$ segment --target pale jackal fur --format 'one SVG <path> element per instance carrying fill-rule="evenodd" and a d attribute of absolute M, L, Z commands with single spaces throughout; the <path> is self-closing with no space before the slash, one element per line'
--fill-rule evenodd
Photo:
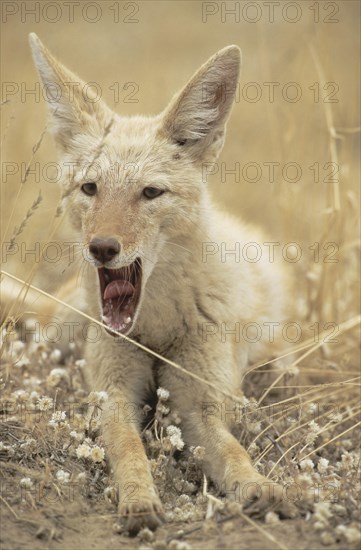
<path fill-rule="evenodd" d="M 255 262 L 220 257 L 215 251 L 222 245 L 231 250 L 235 244 L 262 243 L 268 239 L 216 210 L 211 202 L 202 173 L 203 163 L 216 161 L 223 146 L 226 122 L 233 102 L 240 69 L 240 50 L 236 45 L 223 48 L 201 67 L 161 114 L 152 117 L 138 116 L 127 118 L 114 113 L 101 101 L 83 94 L 83 83 L 51 55 L 33 33 L 30 38 L 35 63 L 50 98 L 54 135 L 61 154 L 61 161 L 75 163 L 75 173 L 64 182 L 63 194 L 67 212 L 94 265 L 87 270 L 83 281 L 88 314 L 104 322 L 107 327 L 127 335 L 210 382 L 209 386 L 162 362 L 107 330 L 96 344 L 87 343 L 87 374 L 91 390 L 108 392 L 109 398 L 102 410 L 103 432 L 115 478 L 121 491 L 130 483 L 136 483 L 136 502 L 126 503 L 120 497 L 119 514 L 126 517 L 129 531 L 134 533 L 143 526 L 156 527 L 162 519 L 162 506 L 155 487 L 137 424 L 126 422 L 127 404 L 138 403 L 140 408 L 159 385 L 170 392 L 170 408 L 180 414 L 182 437 L 187 445 L 205 447 L 203 470 L 226 494 L 238 487 L 240 498 L 257 498 L 257 505 L 263 506 L 270 500 L 280 501 L 282 490 L 254 470 L 246 451 L 230 432 L 232 415 L 204 414 L 205 403 L 232 405 L 223 392 L 239 394 L 242 373 L 249 362 L 267 358 L 281 351 L 282 341 L 262 337 L 258 342 L 226 332 L 236 323 L 281 323 L 286 320 L 285 306 L 290 300 L 282 267 L 268 261 L 265 255 Z M 90 175 L 83 167 L 94 165 Z"/>

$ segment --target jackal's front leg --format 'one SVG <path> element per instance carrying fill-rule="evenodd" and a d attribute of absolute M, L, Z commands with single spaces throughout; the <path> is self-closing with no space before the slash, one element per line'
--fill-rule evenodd
<path fill-rule="evenodd" d="M 162 508 L 152 477 L 150 467 L 140 435 L 136 416 L 138 412 L 136 403 L 126 400 L 124 394 L 113 390 L 102 412 L 102 420 L 103 436 L 107 446 L 108 454 L 114 473 L 114 478 L 119 490 L 119 503 L 118 507 L 120 518 L 126 521 L 127 530 L 133 535 L 143 527 L 154 529 L 162 523 Z"/>
<path fill-rule="evenodd" d="M 140 425 L 141 395 L 144 391 L 144 385 L 150 384 L 150 366 L 146 358 L 133 350 L 126 355 L 124 348 L 122 358 L 114 356 L 108 347 L 108 358 L 100 353 L 92 357 L 90 384 L 92 390 L 98 391 L 105 390 L 108 394 L 108 400 L 102 404 L 101 420 L 103 436 L 112 468 L 114 480 L 119 492 L 119 503 L 118 508 L 120 519 L 125 521 L 127 530 L 132 534 L 136 534 L 143 527 L 154 529 L 162 523 L 163 516 L 162 507 L 152 477 L 150 467 L 140 435 Z"/>
<path fill-rule="evenodd" d="M 220 493 L 230 500 L 234 500 L 246 506 L 252 505 L 252 508 L 258 511 L 265 510 L 270 506 L 277 506 L 282 502 L 283 488 L 278 484 L 265 477 L 256 471 L 247 452 L 244 448 L 230 432 L 226 424 L 216 418 L 205 418 L 204 413 L 200 422 L 194 421 L 199 413 L 194 413 L 192 421 L 187 420 L 183 423 L 184 435 L 187 442 L 192 445 L 199 445 L 205 447 L 204 472 L 215 482 Z"/>
<path fill-rule="evenodd" d="M 170 391 L 171 402 L 170 406 L 178 411 L 182 420 L 182 430 L 185 442 L 189 445 L 205 447 L 203 466 L 204 471 L 216 484 L 220 491 L 227 497 L 246 505 L 252 504 L 254 508 L 264 510 L 270 505 L 278 505 L 282 500 L 283 488 L 265 477 L 256 471 L 247 452 L 231 433 L 229 421 L 231 414 L 225 415 L 221 413 L 222 407 L 228 401 L 222 391 L 218 393 L 208 386 L 188 377 L 182 373 L 164 369 L 161 378 L 162 385 Z M 226 369 L 224 355 L 219 357 L 219 364 L 214 362 L 216 353 L 208 355 L 203 347 L 202 354 L 196 348 L 176 360 L 181 364 L 203 379 L 208 380 L 214 385 L 231 393 L 237 394 L 236 383 L 232 388 L 232 369 Z M 230 403 L 225 407 L 229 411 L 233 409 Z"/>

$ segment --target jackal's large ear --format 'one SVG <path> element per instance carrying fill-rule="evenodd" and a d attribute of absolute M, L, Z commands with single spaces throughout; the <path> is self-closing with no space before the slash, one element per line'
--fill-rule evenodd
<path fill-rule="evenodd" d="M 240 49 L 236 46 L 232 45 L 221 50 L 208 60 L 195 74 L 181 91 L 172 101 L 164 113 L 162 129 L 170 139 L 179 145 L 188 149 L 190 154 L 198 160 L 202 160 L 206 157 L 215 158 L 219 153 L 223 145 L 226 121 L 230 112 L 235 95 L 240 72 L 241 56 Z"/>
<path fill-rule="evenodd" d="M 75 135 L 81 133 L 88 133 L 96 137 L 103 133 L 112 119 L 112 112 L 97 95 L 92 86 L 86 84 L 80 79 L 56 60 L 39 39 L 36 34 L 30 33 L 29 39 L 35 64 L 44 85 L 43 96 L 47 101 L 52 117 L 52 128 L 57 142 L 63 149 L 67 149 L 71 144 L 71 138 Z"/>

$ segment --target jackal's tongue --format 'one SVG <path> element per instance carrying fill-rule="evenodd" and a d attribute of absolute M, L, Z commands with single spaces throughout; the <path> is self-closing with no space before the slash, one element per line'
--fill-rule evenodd
<path fill-rule="evenodd" d="M 103 313 L 102 320 L 112 329 L 122 332 L 130 325 L 134 316 L 134 311 L 135 307 L 133 298 L 135 293 L 135 288 L 129 281 L 123 280 L 112 280 L 106 287 L 104 291 L 103 298 L 104 302 L 103 307 Z"/>
<path fill-rule="evenodd" d="M 128 281 L 124 280 L 114 280 L 107 285 L 104 291 L 104 295 L 103 296 L 104 300 L 110 300 L 116 298 L 125 298 L 134 294 L 135 290 L 134 286 Z"/>

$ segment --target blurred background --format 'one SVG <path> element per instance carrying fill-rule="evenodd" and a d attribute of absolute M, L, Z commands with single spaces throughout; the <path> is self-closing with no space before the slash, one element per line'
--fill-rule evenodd
<path fill-rule="evenodd" d="M 209 181 L 215 201 L 223 208 L 253 223 L 260 224 L 268 230 L 269 240 L 299 243 L 303 250 L 298 282 L 307 297 L 308 318 L 322 318 L 340 323 L 357 313 L 359 235 L 358 214 L 359 203 L 360 79 L 360 5 L 358 1 L 318 2 L 221 2 L 173 1 L 112 2 L 2 2 L 2 103 L 1 107 L 2 171 L 2 207 L 1 226 L 3 246 L 13 238 L 23 251 L 3 256 L 3 268 L 23 279 L 33 280 L 39 265 L 27 251 L 34 250 L 34 243 L 46 244 L 47 240 L 66 240 L 69 236 L 66 220 L 54 219 L 60 193 L 51 163 L 56 161 L 57 155 L 51 136 L 43 133 L 47 123 L 47 108 L 28 46 L 28 33 L 35 32 L 55 56 L 86 82 L 96 82 L 106 102 L 121 115 L 158 114 L 201 64 L 221 47 L 234 43 L 242 49 L 243 65 L 237 98 L 228 126 L 226 145 Z M 42 284 L 50 291 L 56 286 L 62 270 L 56 265 L 55 278 Z M 319 243 L 320 259 L 315 261 L 315 250 L 314 243 Z M 43 199 L 36 209 L 39 191 Z M 226 171 L 236 169 L 236 176 Z"/>

